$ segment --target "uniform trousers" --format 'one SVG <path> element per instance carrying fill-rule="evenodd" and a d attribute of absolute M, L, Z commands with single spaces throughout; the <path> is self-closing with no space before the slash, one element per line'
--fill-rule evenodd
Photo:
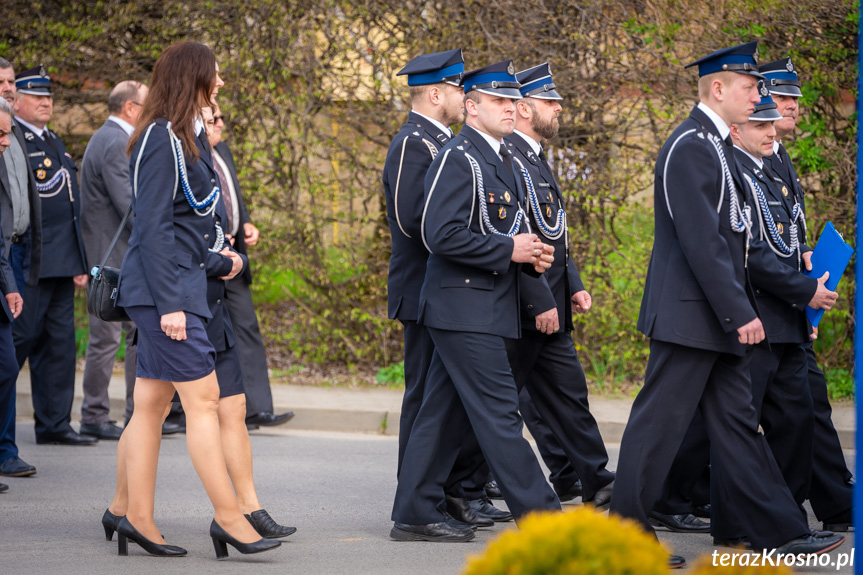
<path fill-rule="evenodd" d="M 659 498 L 654 506 L 654 510 L 662 514 L 674 515 L 691 513 L 693 506 L 710 504 L 710 443 L 704 423 L 699 410 L 697 409 L 679 450 L 670 469 Z"/>
<path fill-rule="evenodd" d="M 36 435 L 37 439 L 72 430 L 70 423 L 74 394 L 76 353 L 74 319 L 74 283 L 71 277 L 40 279 L 36 287 L 26 287 L 22 296 L 25 302 L 22 313 L 13 324 L 13 336 L 19 368 L 29 358 Z"/>
<path fill-rule="evenodd" d="M 519 392 L 519 410 L 524 421 L 536 443 L 541 456 L 550 473 L 549 479 L 555 491 L 559 494 L 571 488 L 579 478 L 572 465 L 550 428 L 540 415 L 531 397 L 527 387 L 523 387 Z"/>
<path fill-rule="evenodd" d="M 711 464 L 722 469 L 721 483 L 711 487 L 720 491 L 733 507 L 733 511 L 756 549 L 771 549 L 801 536 L 808 535 L 810 531 L 783 479 L 764 437 L 759 434 L 757 416 L 753 406 L 749 369 L 750 355 L 739 356 L 663 342 L 652 339 L 643 388 L 635 400 L 622 441 L 611 510 L 620 515 L 637 519 L 648 532 L 653 532 L 648 518 L 696 410 L 700 409 L 711 445 Z"/>
<path fill-rule="evenodd" d="M 392 519 L 397 522 L 419 525 L 444 521 L 445 498 L 444 491 L 447 478 L 458 455 L 462 439 L 471 425 L 491 471 L 498 482 L 508 507 L 517 519 L 530 511 L 560 509 L 559 501 L 546 481 L 532 448 L 522 435 L 523 427 L 518 411 L 518 393 L 509 365 L 503 338 L 487 334 L 458 332 L 429 328 L 435 347 L 425 389 L 423 402 L 410 435 L 395 496 Z"/>
<path fill-rule="evenodd" d="M 225 282 L 226 292 L 225 299 L 233 328 L 236 345 L 240 358 L 246 393 L 246 406 L 248 415 L 260 413 L 273 413 L 274 409 L 267 364 L 267 358 L 253 301 L 250 286 L 241 276 Z"/>
<path fill-rule="evenodd" d="M 506 339 L 506 347 L 517 388 L 527 388 L 541 418 L 548 426 L 559 443 L 582 482 L 583 499 L 591 499 L 599 489 L 612 482 L 615 475 L 606 469 L 608 458 L 597 424 L 589 409 L 586 379 L 573 345 L 571 334 L 565 331 L 548 335 L 535 331 L 526 330 L 520 339 Z"/>
<path fill-rule="evenodd" d="M 853 505 L 853 492 L 852 475 L 847 467 L 839 438 L 831 418 L 832 408 L 829 400 L 825 376 L 818 365 L 811 341 L 805 345 L 807 357 L 808 379 L 809 388 L 814 405 L 815 419 L 814 431 L 815 435 L 812 468 L 812 475 L 808 497 L 814 513 L 820 521 L 824 521 L 851 509 Z"/>
<path fill-rule="evenodd" d="M 126 421 L 131 417 L 133 406 L 133 393 L 135 381 L 136 367 L 135 325 L 132 321 L 116 322 L 105 322 L 89 314 L 89 336 L 83 380 L 82 424 L 95 425 L 110 421 L 110 402 L 108 390 L 117 352 L 120 346 L 123 331 L 126 331 L 125 365 L 126 400 Z"/>
<path fill-rule="evenodd" d="M 15 439 L 16 399 L 16 382 L 19 371 L 12 334 L 12 324 L 6 323 L 4 319 L 0 319 L 0 463 L 10 458 L 18 457 L 18 450 Z"/>
<path fill-rule="evenodd" d="M 411 431 L 422 404 L 426 379 L 434 349 L 434 344 L 427 329 L 413 321 L 406 320 L 402 322 L 404 330 L 404 354 L 405 390 L 399 424 L 399 446 L 397 476 L 400 474 L 402 461 Z M 488 467 L 471 428 L 461 440 L 461 449 L 446 484 L 446 493 L 455 497 L 474 499 L 482 497 L 484 493 L 482 489 L 488 475 Z"/>

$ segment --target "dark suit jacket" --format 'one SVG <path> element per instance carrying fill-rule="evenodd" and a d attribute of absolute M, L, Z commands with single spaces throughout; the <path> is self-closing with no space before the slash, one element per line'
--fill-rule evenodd
<path fill-rule="evenodd" d="M 227 165 L 234 185 L 239 213 L 240 219 L 238 232 L 233 247 L 237 252 L 246 255 L 247 249 L 244 238 L 244 232 L 243 228 L 245 223 L 251 223 L 250 215 L 243 197 L 238 179 L 238 174 L 232 154 L 228 146 L 223 142 L 219 142 L 215 147 L 216 150 Z M 252 275 L 250 267 L 246 265 L 242 273 L 236 277 L 241 277 L 247 284 L 251 284 L 252 280 Z"/>
<path fill-rule="evenodd" d="M 129 158 L 126 152 L 129 137 L 120 125 L 108 119 L 95 133 L 88 143 L 81 166 L 81 225 L 88 270 L 94 266 L 99 265 L 131 201 L 132 189 L 129 174 Z M 132 218 L 121 234 L 106 265 L 118 268 L 127 249 L 132 228 Z"/>
<path fill-rule="evenodd" d="M 32 170 L 28 170 L 28 194 L 30 213 L 30 226 L 28 232 L 30 236 L 30 247 L 26 281 L 28 286 L 37 286 L 40 272 L 42 252 L 42 226 L 41 203 Z M 2 224 L 7 251 L 11 249 L 12 223 L 12 210 L 11 199 L 9 195 L 9 175 L 6 170 L 5 161 L 0 161 L 0 211 L 3 219 Z M 27 145 L 23 135 L 22 128 L 13 118 L 12 127 L 13 135 L 18 141 L 27 161 Z M 8 252 L 4 257 L 8 258 Z"/>
<path fill-rule="evenodd" d="M 50 130 L 45 130 L 46 140 L 42 139 L 24 125 L 20 125 L 31 170 L 35 177 L 35 187 L 50 184 L 62 167 L 67 170 L 69 178 L 39 192 L 41 209 L 42 253 L 39 278 L 70 277 L 87 272 L 80 227 L 81 205 L 78 183 L 77 168 L 62 141 Z"/>
<path fill-rule="evenodd" d="M 431 166 L 425 178 L 425 209 L 421 224 L 423 240 L 430 252 L 426 274 L 420 296 L 419 321 L 429 327 L 445 330 L 483 333 L 511 338 L 520 337 L 520 323 L 518 311 L 519 272 L 523 266 L 511 262 L 513 243 L 511 238 L 493 233 L 488 228 L 488 224 L 500 231 L 507 232 L 512 228 L 519 208 L 518 186 L 512 172 L 507 170 L 498 155 L 475 129 L 467 126 L 442 149 Z M 482 222 L 481 198 L 473 182 L 479 181 L 469 158 L 475 161 L 480 171 L 484 188 L 482 195 L 487 207 L 488 223 Z"/>
<path fill-rule="evenodd" d="M 122 264 L 117 305 L 125 306 L 155 306 L 159 315 L 180 311 L 192 313 L 205 318 L 211 317 L 205 295 L 207 290 L 206 265 L 213 227 L 213 215 L 199 216 L 188 203 L 176 174 L 176 162 L 165 119 L 159 119 L 148 127 L 134 149 L 130 159 L 133 188 L 132 204 L 135 217 L 128 250 Z M 216 176 L 208 153 L 200 140 L 195 139 L 200 155 L 198 162 L 185 157 L 190 187 L 198 200 L 205 198 L 216 185 Z M 140 164 L 136 173 L 135 168 L 140 156 Z"/>
<path fill-rule="evenodd" d="M 657 340 L 695 348 L 744 355 L 746 347 L 738 341 L 736 329 L 757 318 L 745 267 L 746 233 L 732 232 L 729 215 L 729 192 L 723 184 L 723 174 L 717 152 L 708 139 L 710 134 L 719 139 L 719 132 L 709 117 L 696 107 L 685 121 L 673 132 L 660 151 L 655 170 L 654 201 L 655 235 L 638 322 L 639 331 Z M 735 165 L 732 149 L 723 143 L 724 153 L 734 180 L 738 200 L 742 204 L 747 200 L 746 189 Z"/>
<path fill-rule="evenodd" d="M 5 298 L 6 294 L 19 292 L 12 271 L 7 258 L 0 258 L 0 310 L 3 310 L 0 314 L 0 323 L 11 323 L 13 319 L 12 313 Z M 4 253 L 5 249 L 5 241 L 2 232 L 2 226 L 0 226 L 0 254 Z"/>
<path fill-rule="evenodd" d="M 388 279 L 388 318 L 416 322 L 421 288 L 425 275 L 428 252 L 423 244 L 420 231 L 424 201 L 424 179 L 438 151 L 450 140 L 450 135 L 443 132 L 421 115 L 411 112 L 407 121 L 393 140 L 388 151 L 382 176 L 391 238 L 391 252 Z"/>
<path fill-rule="evenodd" d="M 750 247 L 749 260 L 750 277 L 755 290 L 759 313 L 769 341 L 776 343 L 807 343 L 808 331 L 804 310 L 817 288 L 817 280 L 803 275 L 797 268 L 796 252 L 789 258 L 779 257 L 771 248 L 772 241 L 764 227 L 759 226 L 759 237 L 754 239 Z M 791 204 L 776 186 L 771 174 L 765 174 L 750 157 L 735 147 L 736 158 L 743 174 L 753 179 L 764 194 L 769 210 L 786 245 L 790 245 Z M 758 202 L 752 201 L 753 217 L 757 217 Z M 802 229 L 798 229 L 798 240 L 803 241 Z"/>
<path fill-rule="evenodd" d="M 540 219 L 547 228 L 554 228 L 557 222 L 558 212 L 564 205 L 563 196 L 552 173 L 542 163 L 529 144 L 521 135 L 514 133 L 505 139 L 514 145 L 516 162 L 515 169 L 518 176 L 522 165 L 527 172 L 526 178 L 522 173 L 530 214 L 531 229 L 542 241 L 555 247 L 554 260 L 551 268 L 547 270 L 538 278 L 527 275 L 522 279 L 520 300 L 522 327 L 536 331 L 536 315 L 557 307 L 561 330 L 572 330 L 571 296 L 575 293 L 585 289 L 577 269 L 568 252 L 567 240 L 569 236 L 565 231 L 553 240 L 538 223 Z M 562 225 L 566 226 L 565 219 Z"/>

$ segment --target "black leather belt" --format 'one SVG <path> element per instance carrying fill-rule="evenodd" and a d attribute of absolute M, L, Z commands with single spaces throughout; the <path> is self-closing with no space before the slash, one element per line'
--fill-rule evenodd
<path fill-rule="evenodd" d="M 10 239 L 10 243 L 13 244 L 17 244 L 21 242 L 22 238 L 16 234 L 13 233 L 13 234 Z"/>

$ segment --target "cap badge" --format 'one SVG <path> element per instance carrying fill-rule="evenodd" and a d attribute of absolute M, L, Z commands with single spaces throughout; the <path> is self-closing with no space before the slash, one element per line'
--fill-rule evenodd
<path fill-rule="evenodd" d="M 777 227 L 779 234 L 783 234 L 784 232 L 784 227 L 782 223 L 781 222 L 777 222 Z"/>
<path fill-rule="evenodd" d="M 549 63 L 546 68 L 547 70 L 548 75 L 553 75 L 550 65 Z"/>
<path fill-rule="evenodd" d="M 506 202 L 510 202 L 511 200 L 511 196 L 509 192 L 505 190 L 504 195 L 504 199 Z"/>
<path fill-rule="evenodd" d="M 782 192 L 783 196 L 788 197 L 789 193 L 789 191 L 787 187 L 783 185 L 782 190 Z"/>
<path fill-rule="evenodd" d="M 765 85 L 761 84 L 760 94 L 763 99 L 769 95 L 769 91 Z"/>
<path fill-rule="evenodd" d="M 757 51 L 752 54 L 752 57 L 756 65 L 758 64 L 759 60 L 758 54 Z"/>
<path fill-rule="evenodd" d="M 507 73 L 511 76 L 515 74 L 515 71 L 512 62 L 510 62 L 507 68 Z"/>
<path fill-rule="evenodd" d="M 47 73 L 43 65 L 40 65 L 40 68 L 39 73 L 41 77 L 47 77 Z"/>
<path fill-rule="evenodd" d="M 46 171 L 44 169 L 40 169 L 36 171 L 36 178 L 40 180 L 41 180 L 45 179 L 46 175 Z"/>
<path fill-rule="evenodd" d="M 43 162 L 43 163 L 46 168 L 50 168 L 51 167 L 53 163 L 50 158 L 45 158 Z"/>
<path fill-rule="evenodd" d="M 794 72 L 794 67 L 792 62 L 790 58 L 789 58 L 786 63 L 786 69 L 790 72 Z"/>

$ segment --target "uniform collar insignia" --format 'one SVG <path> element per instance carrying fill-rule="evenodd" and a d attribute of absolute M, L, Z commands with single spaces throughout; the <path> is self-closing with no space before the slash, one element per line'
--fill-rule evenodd
<path fill-rule="evenodd" d="M 29 131 L 26 131 L 24 135 L 25 139 L 29 141 L 32 141 L 35 137 L 33 133 Z"/>

